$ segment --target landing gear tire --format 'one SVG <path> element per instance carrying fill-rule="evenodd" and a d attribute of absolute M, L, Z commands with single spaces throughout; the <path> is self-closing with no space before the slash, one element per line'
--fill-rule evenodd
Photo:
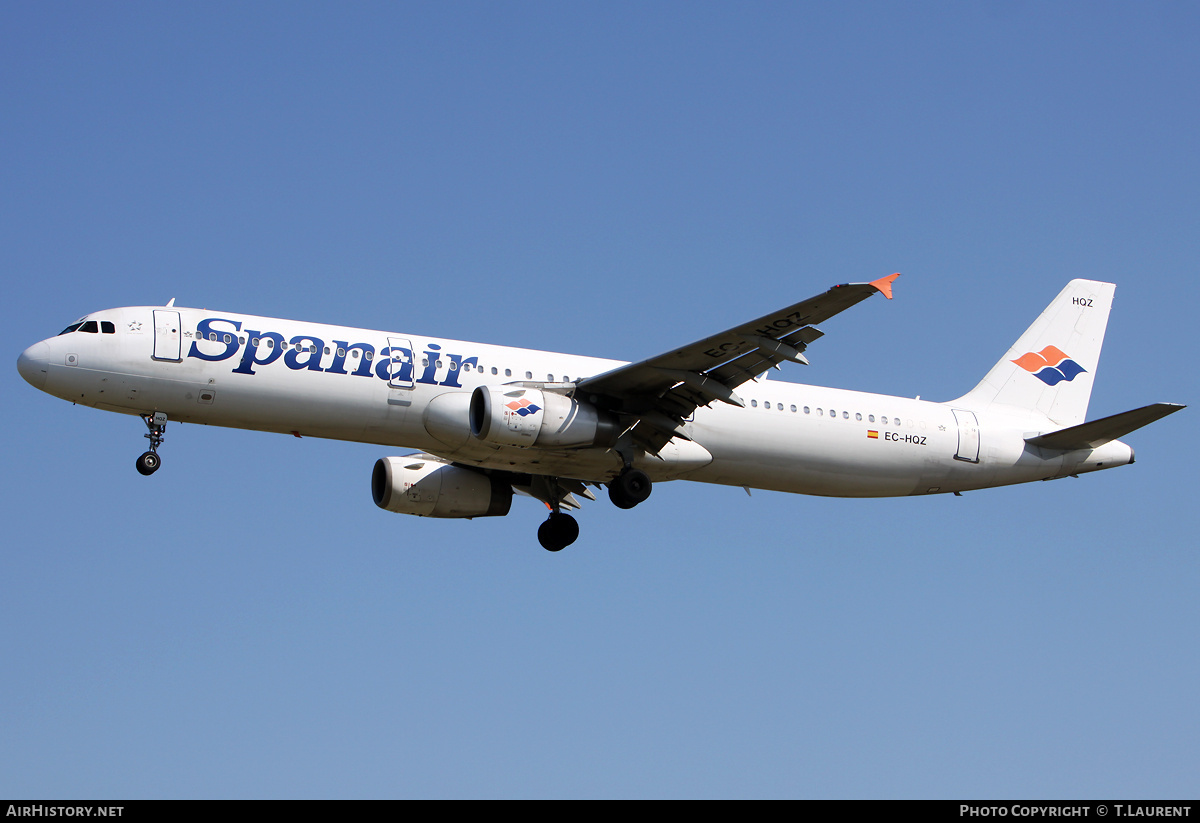
<path fill-rule="evenodd" d="M 165 413 L 157 412 L 140 414 L 149 431 L 143 436 L 150 441 L 150 450 L 139 456 L 135 463 L 137 471 L 144 476 L 148 476 L 157 471 L 161 464 L 161 460 L 157 453 L 157 449 L 165 439 L 167 417 Z"/>
<path fill-rule="evenodd" d="M 631 468 L 623 471 L 608 484 L 610 500 L 617 507 L 623 509 L 630 509 L 645 501 L 650 496 L 652 489 L 652 483 L 650 479 L 643 471 Z"/>
<path fill-rule="evenodd" d="M 571 544 L 577 539 L 579 532 L 578 524 L 572 516 L 560 512 L 555 512 L 550 514 L 547 520 L 541 524 L 538 530 L 538 539 L 540 543 L 547 551 L 556 552 Z"/>
<path fill-rule="evenodd" d="M 135 465 L 138 472 L 144 476 L 152 475 L 161 466 L 161 460 L 155 452 L 151 451 L 147 451 L 137 458 Z"/>

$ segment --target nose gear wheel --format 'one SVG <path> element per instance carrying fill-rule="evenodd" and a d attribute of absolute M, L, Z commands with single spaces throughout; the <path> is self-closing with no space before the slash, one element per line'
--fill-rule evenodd
<path fill-rule="evenodd" d="M 150 449 L 138 457 L 135 463 L 136 470 L 145 477 L 154 473 L 161 465 L 161 459 L 156 451 L 165 439 L 165 434 L 167 418 L 165 414 L 158 412 L 157 413 L 140 415 L 149 430 L 144 436 L 150 441 Z"/>

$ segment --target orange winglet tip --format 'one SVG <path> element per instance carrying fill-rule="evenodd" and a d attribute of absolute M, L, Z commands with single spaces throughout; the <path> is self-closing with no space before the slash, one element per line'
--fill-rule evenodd
<path fill-rule="evenodd" d="M 893 281 L 901 275 L 898 272 L 871 282 L 869 285 L 873 286 L 889 300 L 893 299 L 892 288 Z"/>

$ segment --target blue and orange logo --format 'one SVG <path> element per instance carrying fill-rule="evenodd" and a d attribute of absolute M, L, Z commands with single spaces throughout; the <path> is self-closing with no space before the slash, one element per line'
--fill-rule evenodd
<path fill-rule="evenodd" d="M 1037 353 L 1029 352 L 1012 361 L 1051 387 L 1063 381 L 1069 382 L 1086 370 L 1055 346 L 1051 345 Z"/>
<path fill-rule="evenodd" d="M 536 414 L 541 408 L 524 398 L 505 404 L 505 406 L 521 417 L 525 417 L 531 414 Z"/>

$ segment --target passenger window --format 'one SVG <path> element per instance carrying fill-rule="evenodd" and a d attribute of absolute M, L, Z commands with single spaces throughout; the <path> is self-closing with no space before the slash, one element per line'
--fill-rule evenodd
<path fill-rule="evenodd" d="M 777 406 L 777 410 L 782 411 L 784 410 L 784 406 L 782 403 L 778 403 Z M 794 406 L 793 409 L 794 411 Z"/>
<path fill-rule="evenodd" d="M 526 379 L 532 379 L 532 372 L 528 371 L 525 373 Z"/>
<path fill-rule="evenodd" d="M 497 375 L 498 371 L 497 367 L 492 367 L 491 370 L 491 374 L 493 375 Z"/>
<path fill-rule="evenodd" d="M 806 406 L 803 407 L 803 411 L 806 415 L 810 413 L 810 407 Z"/>
<path fill-rule="evenodd" d="M 506 368 L 504 373 L 506 377 L 511 377 L 511 369 Z"/>
<path fill-rule="evenodd" d="M 861 413 L 856 413 L 855 417 L 856 421 L 862 421 L 862 417 Z"/>
<path fill-rule="evenodd" d="M 844 420 L 845 419 L 849 420 L 849 412 L 847 411 L 843 411 L 842 415 Z"/>
<path fill-rule="evenodd" d="M 217 338 L 215 333 L 210 332 L 208 339 L 211 341 L 216 341 Z"/>
<path fill-rule="evenodd" d="M 757 408 L 758 404 L 757 400 L 752 399 L 751 402 L 751 406 L 755 408 Z"/>
<path fill-rule="evenodd" d="M 227 344 L 231 343 L 232 341 L 232 336 L 229 334 L 225 334 L 223 338 L 223 341 Z"/>
<path fill-rule="evenodd" d="M 868 418 L 869 422 L 874 423 L 875 421 L 875 416 L 872 414 L 868 416 Z"/>
<path fill-rule="evenodd" d="M 797 410 L 797 408 L 794 404 L 790 406 L 790 411 L 794 414 Z"/>

